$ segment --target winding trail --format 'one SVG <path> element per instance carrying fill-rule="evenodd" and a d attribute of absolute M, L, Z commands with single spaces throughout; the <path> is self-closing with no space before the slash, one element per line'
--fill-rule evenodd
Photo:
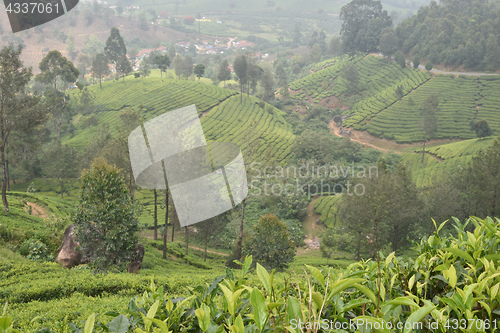
<path fill-rule="evenodd" d="M 350 139 L 353 141 L 363 145 L 386 153 L 389 152 L 398 154 L 409 153 L 409 151 L 402 149 L 413 148 L 417 148 L 421 147 L 421 143 L 413 144 L 399 144 L 392 141 L 386 139 L 382 139 L 374 137 L 365 132 L 351 130 L 351 134 Z M 338 137 L 343 137 L 340 133 L 340 128 L 337 127 L 333 121 L 329 125 L 332 134 Z M 456 142 L 449 140 L 432 140 L 427 143 L 427 145 L 434 143 L 441 143 L 443 144 L 451 142 Z M 426 151 L 426 154 L 440 162 L 444 160 L 437 156 Z M 420 152 L 415 152 L 416 154 L 420 154 Z"/>

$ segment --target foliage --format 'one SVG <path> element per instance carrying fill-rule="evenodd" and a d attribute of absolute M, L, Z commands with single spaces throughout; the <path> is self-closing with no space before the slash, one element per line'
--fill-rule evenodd
<path fill-rule="evenodd" d="M 472 1 L 466 0 L 454 0 L 450 1 L 433 1 L 426 6 L 420 8 L 417 15 L 408 18 L 401 22 L 396 29 L 401 48 L 405 54 L 417 53 L 422 57 L 428 59 L 433 63 L 456 67 L 464 66 L 471 69 L 479 69 L 498 70 L 500 65 L 493 55 L 498 54 L 498 30 L 491 28 L 500 21 L 500 9 L 495 2 L 476 0 Z"/>
<path fill-rule="evenodd" d="M 343 21 L 342 25 L 341 34 L 344 49 L 348 52 L 370 52 L 374 51 L 378 48 L 383 28 L 391 27 L 392 21 L 386 10 L 384 10 L 380 1 L 368 0 L 354 0 L 341 8 L 340 17 Z"/>
<path fill-rule="evenodd" d="M 320 322 L 320 325 L 310 327 L 310 332 L 319 332 L 322 328 L 349 331 L 349 322 L 357 322 L 353 328 L 362 331 L 371 326 L 381 326 L 383 322 L 392 326 L 382 332 L 395 332 L 397 323 L 419 323 L 435 332 L 442 333 L 461 325 L 468 332 L 493 332 L 497 329 L 494 320 L 499 317 L 500 307 L 497 295 L 500 279 L 497 265 L 499 246 L 497 239 L 500 235 L 500 220 L 471 218 L 463 223 L 456 219 L 452 222 L 458 237 L 441 235 L 446 222 L 438 226 L 434 223 L 436 232 L 415 244 L 416 259 L 401 258 L 392 253 L 386 256 L 379 252 L 376 261 L 369 260 L 354 263 L 340 270 L 329 267 L 318 268 L 306 265 L 303 271 L 288 278 L 280 279 L 257 263 L 255 273 L 250 276 L 249 271 L 252 264 L 252 257 L 246 258 L 238 275 L 230 270 L 215 279 L 212 283 L 195 287 L 188 297 L 170 298 L 162 285 L 158 287 L 152 280 L 146 293 L 131 300 L 126 311 L 120 313 L 112 312 L 97 316 L 93 314 L 79 326 L 89 332 L 98 331 L 103 325 L 113 332 L 119 323 L 123 332 L 160 332 L 177 331 L 181 327 L 186 330 L 208 332 L 222 331 L 243 332 L 244 328 L 262 331 L 282 331 L 299 332 L 306 328 L 306 323 Z"/>
<path fill-rule="evenodd" d="M 203 77 L 205 73 L 205 66 L 202 64 L 197 64 L 194 68 L 193 73 L 194 71 L 195 76 L 198 77 L 198 81 L 201 77 Z"/>
<path fill-rule="evenodd" d="M 92 63 L 92 65 L 91 70 L 93 74 L 94 75 L 98 77 L 100 86 L 102 89 L 102 78 L 104 75 L 108 75 L 110 71 L 109 69 L 108 62 L 108 58 L 102 53 L 97 53 Z"/>
<path fill-rule="evenodd" d="M 121 263 L 128 260 L 137 242 L 137 237 L 138 223 L 134 215 L 132 204 L 126 187 L 118 169 L 108 164 L 102 159 L 96 159 L 89 170 L 85 170 L 82 174 L 82 191 L 79 205 L 72 217 L 75 228 L 75 239 L 79 242 L 82 253 L 88 255 L 92 264 L 96 270 L 107 271 L 111 265 Z"/>
<path fill-rule="evenodd" d="M 64 82 L 68 83 L 76 81 L 80 73 L 73 64 L 73 63 L 66 58 L 57 50 L 52 50 L 42 59 L 39 65 L 39 68 L 41 72 L 36 78 L 39 81 L 46 84 L 52 84 L 57 91 L 57 79 L 61 80 Z"/>
<path fill-rule="evenodd" d="M 8 46 L 4 46 L 0 51 L 0 136 L 1 140 L 0 145 L 0 159 L 2 170 L 2 199 L 4 212 L 9 212 L 8 202 L 6 195 L 7 190 L 6 157 L 5 152 L 8 146 L 9 135 L 14 131 L 27 131 L 42 123 L 46 120 L 47 111 L 38 105 L 39 99 L 36 95 L 26 93 L 25 89 L 32 76 L 31 69 L 24 67 L 20 57 L 22 48 L 16 48 L 11 44 Z"/>
<path fill-rule="evenodd" d="M 482 138 L 490 136 L 494 133 L 493 132 L 487 121 L 483 119 L 476 122 L 473 121 L 471 125 L 471 129 L 475 131 L 478 138 Z"/>
<path fill-rule="evenodd" d="M 118 66 L 118 62 L 125 57 L 126 57 L 127 51 L 125 43 L 120 33 L 118 28 L 114 27 L 110 30 L 110 35 L 106 41 L 104 49 L 104 53 L 110 62 Z"/>
<path fill-rule="evenodd" d="M 394 56 L 395 60 L 402 68 L 406 68 L 406 62 L 404 54 L 400 51 L 397 51 Z"/>
<path fill-rule="evenodd" d="M 270 214 L 266 214 L 260 218 L 258 223 L 253 227 L 253 235 L 245 242 L 243 252 L 254 257 L 256 262 L 270 269 L 275 269 L 281 271 L 287 268 L 290 262 L 292 262 L 295 255 L 295 244 L 291 241 L 289 232 L 287 227 L 276 215 Z"/>

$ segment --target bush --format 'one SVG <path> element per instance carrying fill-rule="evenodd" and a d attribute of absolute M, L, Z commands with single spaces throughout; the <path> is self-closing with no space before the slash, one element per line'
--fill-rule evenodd
<path fill-rule="evenodd" d="M 50 255 L 47 247 L 44 243 L 37 239 L 31 239 L 33 238 L 27 240 L 20 246 L 19 251 L 21 255 L 25 256 L 29 259 L 37 261 L 48 261 L 53 260 L 53 256 Z"/>

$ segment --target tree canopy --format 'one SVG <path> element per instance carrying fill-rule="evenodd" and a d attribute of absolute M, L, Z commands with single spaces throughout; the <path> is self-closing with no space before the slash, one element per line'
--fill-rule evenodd
<path fill-rule="evenodd" d="M 500 66 L 500 60 L 498 60 L 500 32 L 497 27 L 500 23 L 500 9 L 495 1 L 473 0 L 448 0 L 439 2 L 433 1 L 427 6 L 421 7 L 418 14 L 406 19 L 399 24 L 396 30 L 402 51 L 407 54 L 417 54 L 421 57 L 427 59 L 436 64 L 442 64 L 446 66 L 464 66 L 471 69 L 482 70 L 498 70 Z"/>
<path fill-rule="evenodd" d="M 386 28 L 392 26 L 392 21 L 386 10 L 384 10 L 380 1 L 368 0 L 354 0 L 342 7 L 340 17 L 343 21 L 341 31 L 341 37 L 345 51 L 352 53 L 355 52 L 371 52 L 378 49 L 382 32 Z"/>
<path fill-rule="evenodd" d="M 89 169 L 82 172 L 81 181 L 82 183 L 80 201 L 72 218 L 75 228 L 75 238 L 80 245 L 80 250 L 90 258 L 91 264 L 97 271 L 106 271 L 111 265 L 123 263 L 128 261 L 137 242 L 138 221 L 135 217 L 132 203 L 128 193 L 126 185 L 117 168 L 108 164 L 103 158 L 95 160 Z"/>

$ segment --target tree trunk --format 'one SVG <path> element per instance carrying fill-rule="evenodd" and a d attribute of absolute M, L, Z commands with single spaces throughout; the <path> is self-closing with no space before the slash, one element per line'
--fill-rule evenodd
<path fill-rule="evenodd" d="M 243 89 L 243 84 L 240 83 L 240 103 L 242 103 Z"/>
<path fill-rule="evenodd" d="M 100 76 L 99 79 L 100 89 L 102 89 L 102 76 Z"/>
<path fill-rule="evenodd" d="M 10 175 L 9 162 L 7 157 L 6 162 L 6 167 L 7 183 L 7 191 L 10 191 Z"/>
<path fill-rule="evenodd" d="M 157 221 L 158 223 L 157 214 L 157 192 L 155 188 L 154 193 L 154 240 L 157 240 L 158 236 L 158 228 Z"/>
<path fill-rule="evenodd" d="M 357 253 L 357 259 L 358 261 L 361 260 L 360 255 L 361 239 L 362 235 L 361 237 L 361 232 L 358 232 L 358 236 Z"/>
<path fill-rule="evenodd" d="M 240 226 L 240 233 L 238 238 L 237 249 L 237 260 L 241 260 L 242 254 L 242 243 L 244 224 L 244 217 L 246 200 L 245 198 L 242 202 L 242 216 Z"/>
<path fill-rule="evenodd" d="M 398 244 L 399 231 L 399 227 L 397 226 L 396 225 L 394 229 L 393 246 L 393 251 L 396 252 Z"/>
<path fill-rule="evenodd" d="M 59 143 L 61 142 L 61 128 L 62 120 L 59 118 L 57 121 L 57 135 Z"/>
<path fill-rule="evenodd" d="M 424 138 L 423 149 L 422 158 L 421 165 L 423 168 L 424 164 L 425 152 L 426 138 Z"/>
<path fill-rule="evenodd" d="M 9 212 L 9 208 L 8 203 L 6 196 L 7 186 L 6 165 L 5 154 L 5 142 L 0 148 L 0 157 L 2 168 L 2 199 L 4 208 L 4 212 Z"/>
<path fill-rule="evenodd" d="M 206 262 L 207 256 L 207 251 L 208 237 L 208 233 L 206 233 L 205 238 L 205 249 L 204 258 L 204 262 Z"/>
<path fill-rule="evenodd" d="M 189 237 L 189 230 L 187 225 L 185 228 L 185 254 L 188 255 L 188 251 Z"/>
<path fill-rule="evenodd" d="M 175 215 L 176 214 L 175 207 L 174 205 L 172 213 L 173 216 L 172 221 L 172 230 L 171 241 L 174 242 L 174 235 L 175 227 L 175 223 L 177 219 Z"/>
<path fill-rule="evenodd" d="M 163 247 L 163 259 L 166 259 L 167 241 L 167 232 L 169 207 L 168 203 L 169 203 L 168 197 L 169 195 L 169 191 L 167 186 L 166 193 L 166 204 L 165 223 L 164 228 Z"/>

